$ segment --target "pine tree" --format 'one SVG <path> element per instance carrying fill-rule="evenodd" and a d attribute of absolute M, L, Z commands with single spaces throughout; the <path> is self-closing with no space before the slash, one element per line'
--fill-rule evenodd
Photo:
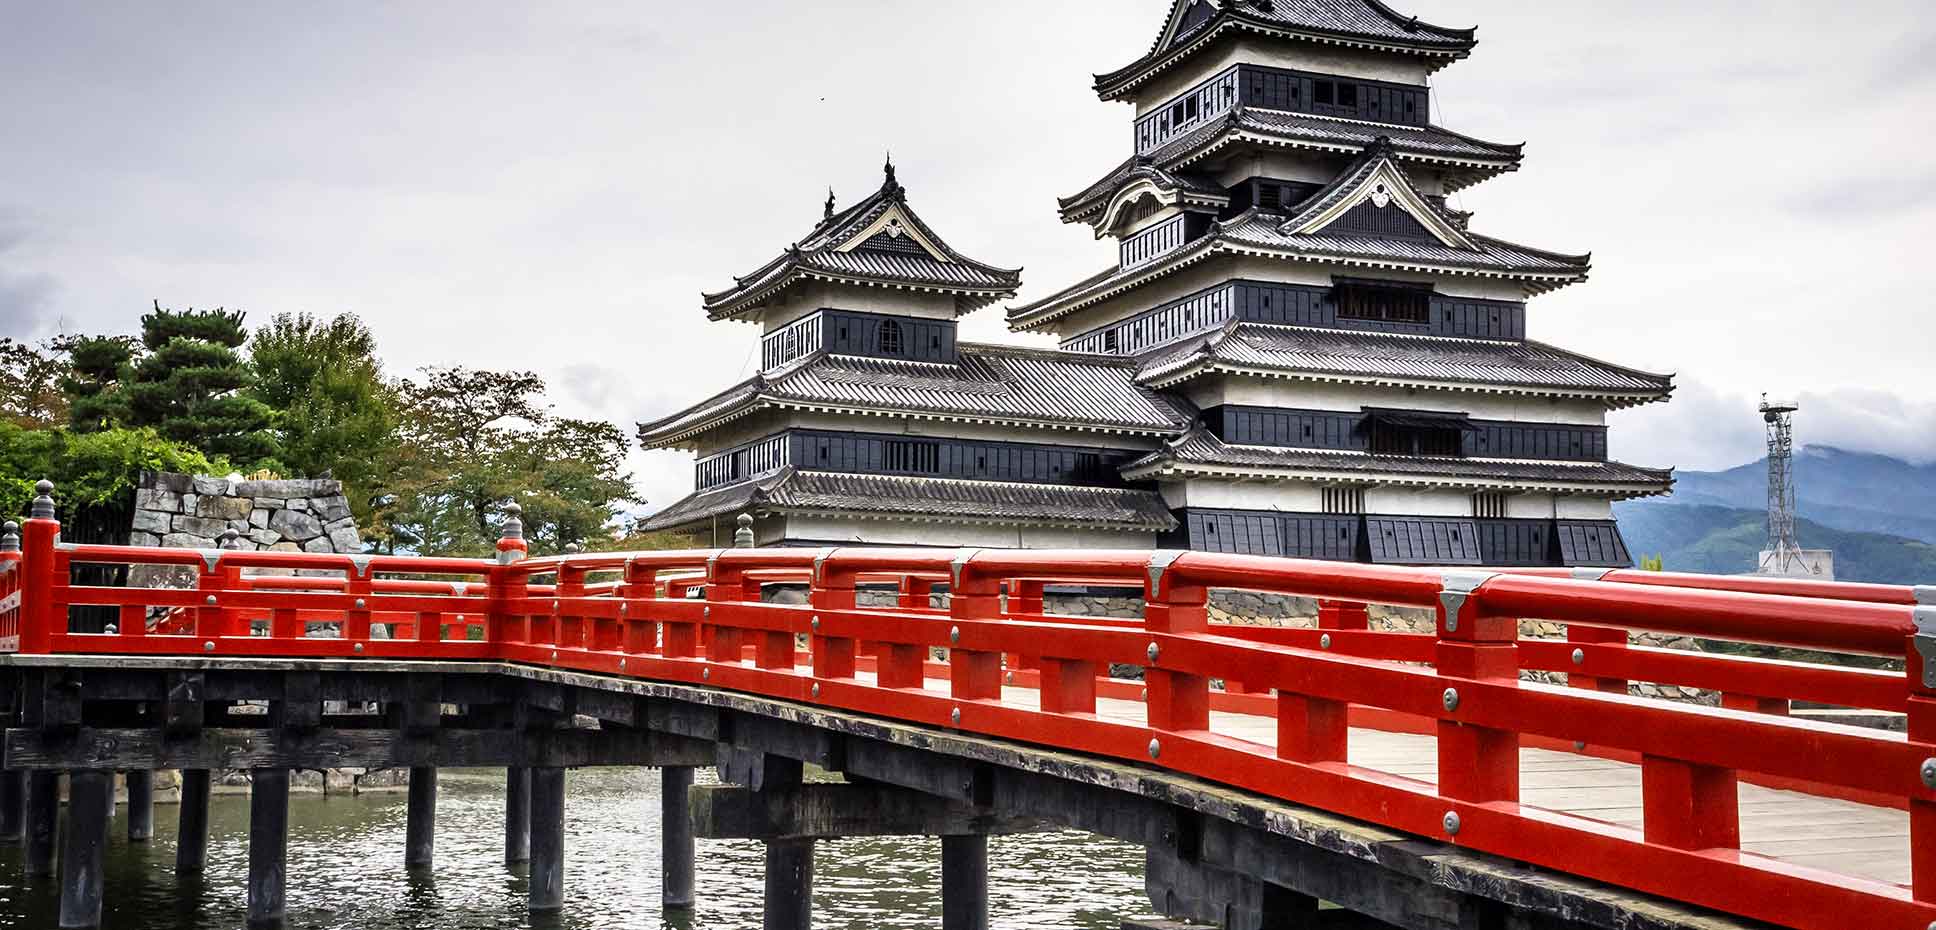
<path fill-rule="evenodd" d="M 274 412 L 262 402 L 239 392 L 249 379 L 238 350 L 248 339 L 241 312 L 165 310 L 156 303 L 153 313 L 143 315 L 141 342 L 147 351 L 132 367 L 132 377 L 123 384 L 129 426 L 152 426 L 165 437 L 242 466 L 265 464 L 274 457 L 275 443 L 268 430 Z"/>
<path fill-rule="evenodd" d="M 71 372 L 60 380 L 61 389 L 67 395 L 70 407 L 69 420 L 74 432 L 89 433 L 112 429 L 126 424 L 129 417 L 127 397 L 121 386 L 131 377 L 136 344 L 129 336 L 92 336 L 57 340 L 54 346 L 67 354 L 71 364 Z"/>

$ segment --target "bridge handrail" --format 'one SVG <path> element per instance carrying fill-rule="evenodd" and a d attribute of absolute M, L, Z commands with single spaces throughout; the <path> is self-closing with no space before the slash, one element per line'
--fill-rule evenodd
<path fill-rule="evenodd" d="M 1936 921 L 1936 681 L 1925 677 L 1920 646 L 1936 654 L 1936 620 L 1925 608 L 1872 596 L 1849 598 L 1480 571 L 1401 568 L 1190 552 L 832 549 L 707 550 L 517 559 L 522 540 L 500 542 L 501 561 L 57 545 L 51 502 L 37 502 L 19 561 L 18 581 L 21 652 L 492 659 L 735 690 L 1141 762 L 1427 837 L 1760 920 L 1804 927 L 1842 926 L 1852 912 L 1889 927 Z M 1795 865 L 1742 850 L 1736 786 L 1744 778 L 1909 809 L 1914 882 L 1907 887 Z M 1742 710 L 1629 697 L 1623 680 L 1652 663 L 1753 691 L 1741 678 L 1767 675 L 1797 692 L 1900 707 L 1909 717 L 1906 736 Z M 1642 769 L 1643 826 L 1630 829 L 1520 803 L 1519 748 L 1577 746 L 1635 761 Z M 1627 630 L 1645 630 L 1904 659 L 1905 674 L 1726 656 L 1675 656 L 1627 644 Z M 1322 598 L 1320 629 L 1261 631 L 1210 623 L 1207 602 L 1213 587 Z M 1349 762 L 1351 726 L 1402 726 L 1437 737 L 1437 780 L 1408 779 Z M 192 618 L 192 635 L 70 633 L 63 617 L 71 603 L 175 608 Z M 1044 589 L 1065 582 L 1142 588 L 1142 619 L 1067 618 L 1043 611 Z M 194 590 L 102 588 L 70 583 L 73 561 L 196 566 Z M 1356 628 L 1364 602 L 1431 609 L 1432 633 L 1385 633 Z M 1213 707 L 1276 717 L 1275 745 L 1211 732 Z M 1146 707 L 1142 724 L 1098 717 L 1096 699 L 1129 693 Z M 1519 640 L 1522 617 L 1568 623 L 1573 642 Z M 1583 674 L 1574 687 L 1521 681 L 1521 670 L 1571 665 Z M 341 570 L 340 580 L 244 577 L 242 568 Z M 762 603 L 764 584 L 806 582 L 806 605 Z M 861 606 L 861 585 L 896 581 L 896 604 Z M 1141 685 L 1108 678 L 1111 665 L 1141 666 Z M 312 635 L 316 617 L 335 618 L 333 635 Z M 484 578 L 482 585 L 434 580 L 452 573 Z M 591 573 L 617 571 L 619 582 L 587 584 Z M 935 588 L 946 584 L 947 607 L 930 606 Z"/>

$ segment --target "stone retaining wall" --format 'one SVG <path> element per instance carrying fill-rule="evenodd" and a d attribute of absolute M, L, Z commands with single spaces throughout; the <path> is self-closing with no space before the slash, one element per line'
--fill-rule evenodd
<path fill-rule="evenodd" d="M 234 529 L 239 535 L 236 548 L 319 553 L 359 553 L 364 547 L 339 480 L 326 479 L 250 480 L 144 471 L 137 489 L 130 544 L 190 548 L 216 548 L 223 532 Z"/>

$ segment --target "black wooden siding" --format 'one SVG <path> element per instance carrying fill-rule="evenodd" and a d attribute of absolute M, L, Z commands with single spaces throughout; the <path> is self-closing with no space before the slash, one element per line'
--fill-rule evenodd
<path fill-rule="evenodd" d="M 1122 487 L 1118 469 L 1137 454 L 1118 450 L 1088 449 L 1039 444 L 914 437 L 833 431 L 789 430 L 792 463 L 800 469 L 868 474 L 890 474 L 1083 486 Z"/>
<path fill-rule="evenodd" d="M 1571 521 L 1377 515 L 1342 515 L 1194 508 L 1177 510 L 1178 530 L 1164 536 L 1160 545 L 1204 551 L 1392 564 L 1481 565 L 1501 567 L 1600 566 L 1621 567 L 1631 564 L 1616 524 L 1611 521 Z"/>
<path fill-rule="evenodd" d="M 1365 533 L 1368 546 L 1368 562 L 1384 564 L 1483 565 L 1477 529 L 1473 518 L 1367 516 Z"/>
<path fill-rule="evenodd" d="M 847 355 L 943 363 L 957 363 L 956 321 L 823 308 L 764 337 L 762 344 L 762 370 L 769 370 L 819 351 Z"/>
<path fill-rule="evenodd" d="M 1212 433 L 1227 443 L 1276 447 L 1369 452 L 1371 446 L 1365 413 L 1263 407 L 1246 405 L 1220 405 L 1203 410 L 1203 421 Z M 1468 420 L 1472 429 L 1462 432 L 1463 455 L 1471 457 L 1565 461 L 1605 462 L 1607 457 L 1607 427 L 1563 424 L 1481 420 Z"/>
<path fill-rule="evenodd" d="M 1160 223 L 1121 241 L 1119 245 L 1119 262 L 1121 267 L 1127 269 L 1150 261 L 1202 236 L 1211 223 L 1211 217 L 1205 214 L 1185 213 Z"/>
<path fill-rule="evenodd" d="M 1407 126 L 1423 126 L 1429 123 L 1429 89 L 1425 87 L 1254 65 L 1236 64 L 1169 99 L 1132 123 L 1137 154 L 1146 153 L 1215 119 L 1238 105 Z"/>
<path fill-rule="evenodd" d="M 1518 302 L 1459 297 L 1432 293 L 1427 324 L 1340 319 L 1334 287 L 1237 281 L 1218 284 L 1123 320 L 1068 337 L 1061 345 L 1072 351 L 1133 355 L 1190 337 L 1233 317 L 1242 321 L 1360 331 L 1374 331 L 1517 342 L 1525 338 L 1525 304 Z"/>
<path fill-rule="evenodd" d="M 1381 208 L 1369 199 L 1353 207 L 1321 231 L 1319 235 L 1364 235 L 1382 238 L 1437 241 L 1436 237 L 1408 212 L 1391 202 Z"/>

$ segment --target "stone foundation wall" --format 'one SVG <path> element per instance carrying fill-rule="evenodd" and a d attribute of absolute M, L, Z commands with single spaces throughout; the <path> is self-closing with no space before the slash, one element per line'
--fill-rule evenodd
<path fill-rule="evenodd" d="M 364 546 L 339 481 L 327 479 L 253 480 L 144 471 L 137 489 L 130 541 L 132 545 L 214 549 L 225 530 L 238 532 L 237 549 L 321 553 L 360 553 Z"/>

